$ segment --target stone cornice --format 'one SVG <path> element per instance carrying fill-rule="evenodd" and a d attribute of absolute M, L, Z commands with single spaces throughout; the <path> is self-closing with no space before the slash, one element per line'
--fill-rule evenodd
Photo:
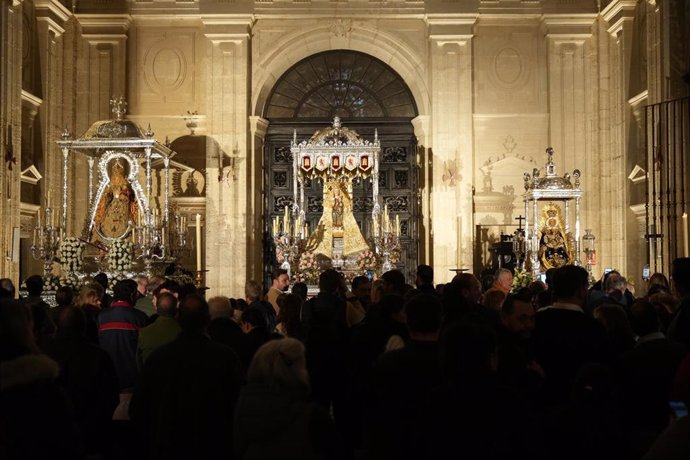
<path fill-rule="evenodd" d="M 460 13 L 456 14 L 429 14 L 425 16 L 425 20 L 429 33 L 429 38 L 437 40 L 466 40 L 474 35 L 473 29 L 479 15 L 476 13 L 471 13 L 465 14 Z"/>
<path fill-rule="evenodd" d="M 545 30 L 545 33 L 549 36 L 585 39 L 591 37 L 593 25 L 599 15 L 591 13 L 583 14 L 569 14 L 565 15 L 557 14 L 545 14 L 542 18 L 542 24 Z"/>
<path fill-rule="evenodd" d="M 607 30 L 610 34 L 615 35 L 620 32 L 625 22 L 632 21 L 634 17 L 637 2 L 634 0 L 614 0 L 602 11 L 601 15 L 606 22 L 610 24 L 609 28 Z"/>
<path fill-rule="evenodd" d="M 53 31 L 56 36 L 60 36 L 65 30 L 63 26 L 66 21 L 72 16 L 72 13 L 63 5 L 57 0 L 35 0 L 34 4 L 35 8 L 37 22 L 47 24 L 49 30 Z"/>
<path fill-rule="evenodd" d="M 250 14 L 211 14 L 201 16 L 201 20 L 204 26 L 204 33 L 206 37 L 212 40 L 225 41 L 225 40 L 234 41 L 240 40 L 250 37 L 251 29 L 255 21 L 255 17 Z"/>
<path fill-rule="evenodd" d="M 100 37 L 106 36 L 109 37 L 126 37 L 132 20 L 131 16 L 127 14 L 76 14 L 75 16 L 82 28 L 82 36 L 87 37 L 95 36 Z"/>
<path fill-rule="evenodd" d="M 250 131 L 254 135 L 258 136 L 262 138 L 264 137 L 267 131 L 269 124 L 269 120 L 259 116 L 249 116 Z"/>

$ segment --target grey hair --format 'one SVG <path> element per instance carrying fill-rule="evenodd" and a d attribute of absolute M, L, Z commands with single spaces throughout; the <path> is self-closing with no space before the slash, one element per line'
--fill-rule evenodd
<path fill-rule="evenodd" d="M 499 279 L 502 274 L 508 274 L 512 276 L 513 276 L 513 274 L 510 270 L 503 268 L 499 268 L 495 273 L 494 279 L 497 280 Z"/>
<path fill-rule="evenodd" d="M 308 386 L 308 376 L 306 371 L 305 348 L 301 342 L 292 338 L 284 338 L 269 341 L 258 349 L 253 358 L 247 374 L 247 381 L 251 384 L 266 384 L 270 387 L 288 389 Z"/>

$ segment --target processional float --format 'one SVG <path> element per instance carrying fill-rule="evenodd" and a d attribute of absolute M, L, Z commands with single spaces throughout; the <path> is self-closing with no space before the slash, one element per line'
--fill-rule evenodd
<path fill-rule="evenodd" d="M 84 251 L 92 253 L 99 270 L 107 273 L 111 279 L 130 277 L 139 272 L 131 270 L 134 259 L 142 259 L 144 268 L 141 273 L 151 275 L 154 262 L 171 262 L 186 249 L 186 217 L 176 213 L 171 221 L 169 181 L 171 159 L 176 153 L 156 140 L 150 127 L 145 131 L 132 121 L 123 118 L 127 105 L 123 98 L 110 100 L 115 119 L 96 121 L 80 138 L 72 139 L 67 129 L 57 143 L 63 154 L 62 203 L 58 212 L 47 199 L 44 210 L 39 212 L 31 249 L 34 257 L 44 262 L 44 276 L 49 288 L 58 283 L 77 286 L 86 274 L 83 270 Z M 69 213 L 74 212 L 68 200 L 68 162 L 71 154 L 81 153 L 88 158 L 88 210 L 80 236 L 68 236 L 66 232 Z M 152 192 L 154 162 L 163 162 L 162 203 L 157 204 Z M 54 261 L 60 262 L 63 277 L 57 281 L 51 270 Z M 144 169 L 143 187 L 140 181 L 140 171 Z"/>
<path fill-rule="evenodd" d="M 400 225 L 398 215 L 392 221 L 387 205 L 383 204 L 378 187 L 380 143 L 376 132 L 373 142 L 363 139 L 353 130 L 343 127 L 339 118 L 335 117 L 332 127 L 317 131 L 309 140 L 298 142 L 296 130 L 291 143 L 291 150 L 293 165 L 293 202 L 290 210 L 286 205 L 283 219 L 276 217 L 271 224 L 271 231 L 282 266 L 296 275 L 296 279 L 314 282 L 319 270 L 331 267 L 350 275 L 374 272 L 378 270 L 387 271 L 394 268 L 395 255 L 399 248 Z M 353 184 L 354 180 L 370 180 L 372 184 L 371 232 L 365 238 L 353 215 Z M 323 213 L 315 228 L 310 229 L 306 219 L 305 184 L 313 180 L 321 180 L 324 186 Z"/>

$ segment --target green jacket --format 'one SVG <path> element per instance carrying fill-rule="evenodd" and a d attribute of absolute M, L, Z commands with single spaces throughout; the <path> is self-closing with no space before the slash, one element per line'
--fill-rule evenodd
<path fill-rule="evenodd" d="M 148 358 L 155 349 L 172 341 L 177 337 L 181 329 L 176 319 L 171 317 L 159 316 L 154 323 L 141 329 L 139 332 L 137 348 L 137 362 L 140 370 Z"/>

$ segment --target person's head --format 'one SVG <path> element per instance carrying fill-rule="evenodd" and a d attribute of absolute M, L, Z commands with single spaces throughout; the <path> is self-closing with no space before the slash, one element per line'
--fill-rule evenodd
<path fill-rule="evenodd" d="M 448 328 L 442 340 L 443 346 L 443 360 L 446 374 L 451 380 L 464 379 L 470 379 L 479 375 L 496 369 L 496 339 L 494 331 L 487 326 L 473 323 L 459 322 Z"/>
<path fill-rule="evenodd" d="M 593 313 L 594 318 L 602 324 L 605 328 L 611 344 L 618 350 L 624 350 L 631 347 L 634 343 L 634 336 L 626 313 L 622 306 L 615 304 L 604 304 L 597 307 Z"/>
<path fill-rule="evenodd" d="M 545 282 L 548 290 L 553 291 L 553 283 L 555 275 L 558 269 L 556 268 L 550 268 L 546 270 L 545 275 Z"/>
<path fill-rule="evenodd" d="M 371 283 L 367 276 L 357 276 L 352 279 L 351 287 L 353 295 L 361 301 L 369 302 L 371 295 Z"/>
<path fill-rule="evenodd" d="M 57 290 L 55 296 L 55 300 L 58 307 L 64 307 L 72 305 L 74 294 L 73 289 L 69 286 L 60 286 Z"/>
<path fill-rule="evenodd" d="M 406 290 L 405 287 L 405 278 L 403 274 L 400 270 L 394 269 L 395 270 L 390 270 L 384 273 L 381 277 L 383 281 L 383 288 L 385 294 L 393 294 L 404 295 Z"/>
<path fill-rule="evenodd" d="M 501 311 L 501 319 L 503 326 L 511 332 L 526 338 L 529 337 L 534 329 L 534 321 L 535 311 L 530 297 L 521 293 L 516 294 L 509 294 L 503 303 Z"/>
<path fill-rule="evenodd" d="M 648 290 L 651 291 L 653 287 L 658 286 L 662 288 L 666 291 L 670 291 L 670 285 L 668 280 L 664 274 L 657 272 L 650 276 L 648 283 Z"/>
<path fill-rule="evenodd" d="M 287 291 L 289 284 L 289 276 L 287 270 L 279 268 L 273 271 L 271 277 L 272 283 L 272 287 L 281 291 Z"/>
<path fill-rule="evenodd" d="M 482 305 L 487 308 L 495 311 L 500 312 L 503 303 L 506 298 L 506 294 L 502 289 L 492 288 L 484 293 L 482 301 Z"/>
<path fill-rule="evenodd" d="M 159 296 L 164 293 L 169 293 L 175 296 L 178 301 L 180 300 L 180 286 L 177 282 L 170 280 L 166 280 L 155 288 L 153 291 L 152 303 L 154 307 L 156 307 Z"/>
<path fill-rule="evenodd" d="M 234 309 L 229 298 L 224 296 L 217 296 L 208 300 L 210 316 L 212 320 L 218 318 L 232 318 Z"/>
<path fill-rule="evenodd" d="M 335 293 L 339 290 L 341 282 L 341 276 L 336 270 L 332 269 L 328 269 L 320 274 L 319 279 L 319 288 L 320 292 L 331 293 Z"/>
<path fill-rule="evenodd" d="M 146 287 L 146 295 L 153 295 L 154 291 L 160 286 L 166 282 L 166 278 L 159 276 L 154 276 L 149 279 L 148 278 L 148 283 Z"/>
<path fill-rule="evenodd" d="M 85 336 L 86 332 L 86 317 L 83 310 L 72 306 L 68 306 L 63 309 L 60 312 L 57 319 L 57 324 L 58 334 L 63 337 L 71 337 L 80 338 Z"/>
<path fill-rule="evenodd" d="M 182 331 L 189 334 L 199 335 L 203 333 L 210 319 L 208 305 L 204 298 L 196 294 L 189 295 L 180 303 L 178 311 L 178 322 Z"/>
<path fill-rule="evenodd" d="M 43 291 L 43 278 L 39 275 L 33 275 L 28 277 L 25 281 L 26 289 L 30 296 L 40 296 Z"/>
<path fill-rule="evenodd" d="M 443 306 L 437 297 L 426 294 L 418 294 L 406 302 L 404 308 L 407 326 L 413 339 L 417 339 L 423 337 L 429 337 L 435 340 L 438 339 L 438 335 L 441 327 Z"/>
<path fill-rule="evenodd" d="M 178 300 L 172 293 L 166 292 L 160 294 L 157 299 L 156 310 L 159 316 L 166 317 L 173 317 L 177 314 Z"/>
<path fill-rule="evenodd" d="M 101 303 L 102 293 L 102 288 L 100 284 L 94 283 L 88 283 L 81 288 L 77 299 L 76 304 L 80 306 L 89 305 L 93 306 L 100 307 Z"/>
<path fill-rule="evenodd" d="M 510 270 L 503 268 L 498 269 L 495 275 L 495 285 L 500 289 L 506 293 L 510 292 L 512 288 L 513 278 L 513 274 Z"/>
<path fill-rule="evenodd" d="M 384 317 L 401 323 L 405 323 L 404 307 L 405 301 L 404 297 L 397 294 L 385 294 L 378 303 L 378 312 Z"/>
<path fill-rule="evenodd" d="M 589 276 L 587 271 L 581 267 L 573 265 L 567 265 L 557 269 L 553 277 L 553 290 L 556 301 L 572 303 L 580 306 L 584 305 L 587 298 L 587 294 L 588 280 Z"/>
<path fill-rule="evenodd" d="M 38 353 L 38 348 L 35 343 L 32 330 L 33 326 L 30 310 L 18 302 L 13 300 L 2 299 L 0 302 L 0 362 L 14 359 L 26 354 L 33 353 Z"/>
<path fill-rule="evenodd" d="M 454 277 L 451 283 L 460 295 L 466 302 L 469 305 L 475 305 L 479 303 L 482 295 L 480 282 L 473 274 L 465 273 L 460 273 Z"/>
<path fill-rule="evenodd" d="M 101 272 L 94 276 L 93 281 L 99 284 L 103 287 L 104 291 L 108 289 L 108 276 L 104 273 Z"/>
<path fill-rule="evenodd" d="M 139 275 L 135 277 L 135 280 L 137 284 L 137 291 L 140 296 L 146 296 L 147 292 L 147 288 L 149 283 L 149 280 L 147 276 L 143 275 Z"/>
<path fill-rule="evenodd" d="M 416 278 L 415 283 L 417 287 L 424 285 L 433 285 L 433 269 L 430 265 L 421 264 L 417 266 L 416 274 Z"/>
<path fill-rule="evenodd" d="M 674 287 L 679 296 L 683 297 L 688 294 L 690 294 L 690 258 L 685 257 L 675 259 L 672 264 L 672 278 Z"/>
<path fill-rule="evenodd" d="M 661 325 L 659 316 L 656 308 L 650 301 L 639 299 L 634 302 L 630 308 L 630 325 L 634 333 L 640 337 L 659 331 Z"/>
<path fill-rule="evenodd" d="M 262 288 L 260 284 L 254 280 L 246 281 L 245 288 L 245 295 L 246 301 L 250 304 L 261 299 L 262 293 Z"/>
<path fill-rule="evenodd" d="M 302 302 L 306 302 L 308 294 L 308 287 L 306 283 L 302 282 L 296 282 L 292 287 L 292 288 L 291 292 L 299 297 L 302 301 Z"/>
<path fill-rule="evenodd" d="M 242 312 L 240 323 L 243 331 L 247 333 L 255 329 L 267 329 L 266 319 L 264 315 L 256 308 L 250 308 Z"/>
<path fill-rule="evenodd" d="M 113 301 L 118 301 L 125 302 L 131 305 L 134 305 L 136 299 L 137 287 L 136 282 L 130 279 L 126 279 L 117 282 L 113 289 Z"/>
<path fill-rule="evenodd" d="M 608 294 L 614 293 L 615 290 L 621 293 L 625 292 L 626 286 L 626 279 L 619 274 L 614 274 L 609 276 L 606 280 L 604 288 Z"/>
<path fill-rule="evenodd" d="M 305 351 L 304 345 L 299 341 L 290 337 L 268 341 L 257 350 L 252 360 L 247 373 L 247 384 L 262 384 L 274 389 L 285 390 L 303 389 L 308 391 L 309 380 L 306 368 Z"/>
<path fill-rule="evenodd" d="M 7 278 L 0 278 L 0 298 L 6 298 L 13 299 L 15 295 L 15 287 L 11 279 Z"/>
<path fill-rule="evenodd" d="M 370 299 L 372 304 L 376 304 L 380 301 L 384 294 L 384 281 L 381 279 L 377 279 L 372 282 Z"/>

